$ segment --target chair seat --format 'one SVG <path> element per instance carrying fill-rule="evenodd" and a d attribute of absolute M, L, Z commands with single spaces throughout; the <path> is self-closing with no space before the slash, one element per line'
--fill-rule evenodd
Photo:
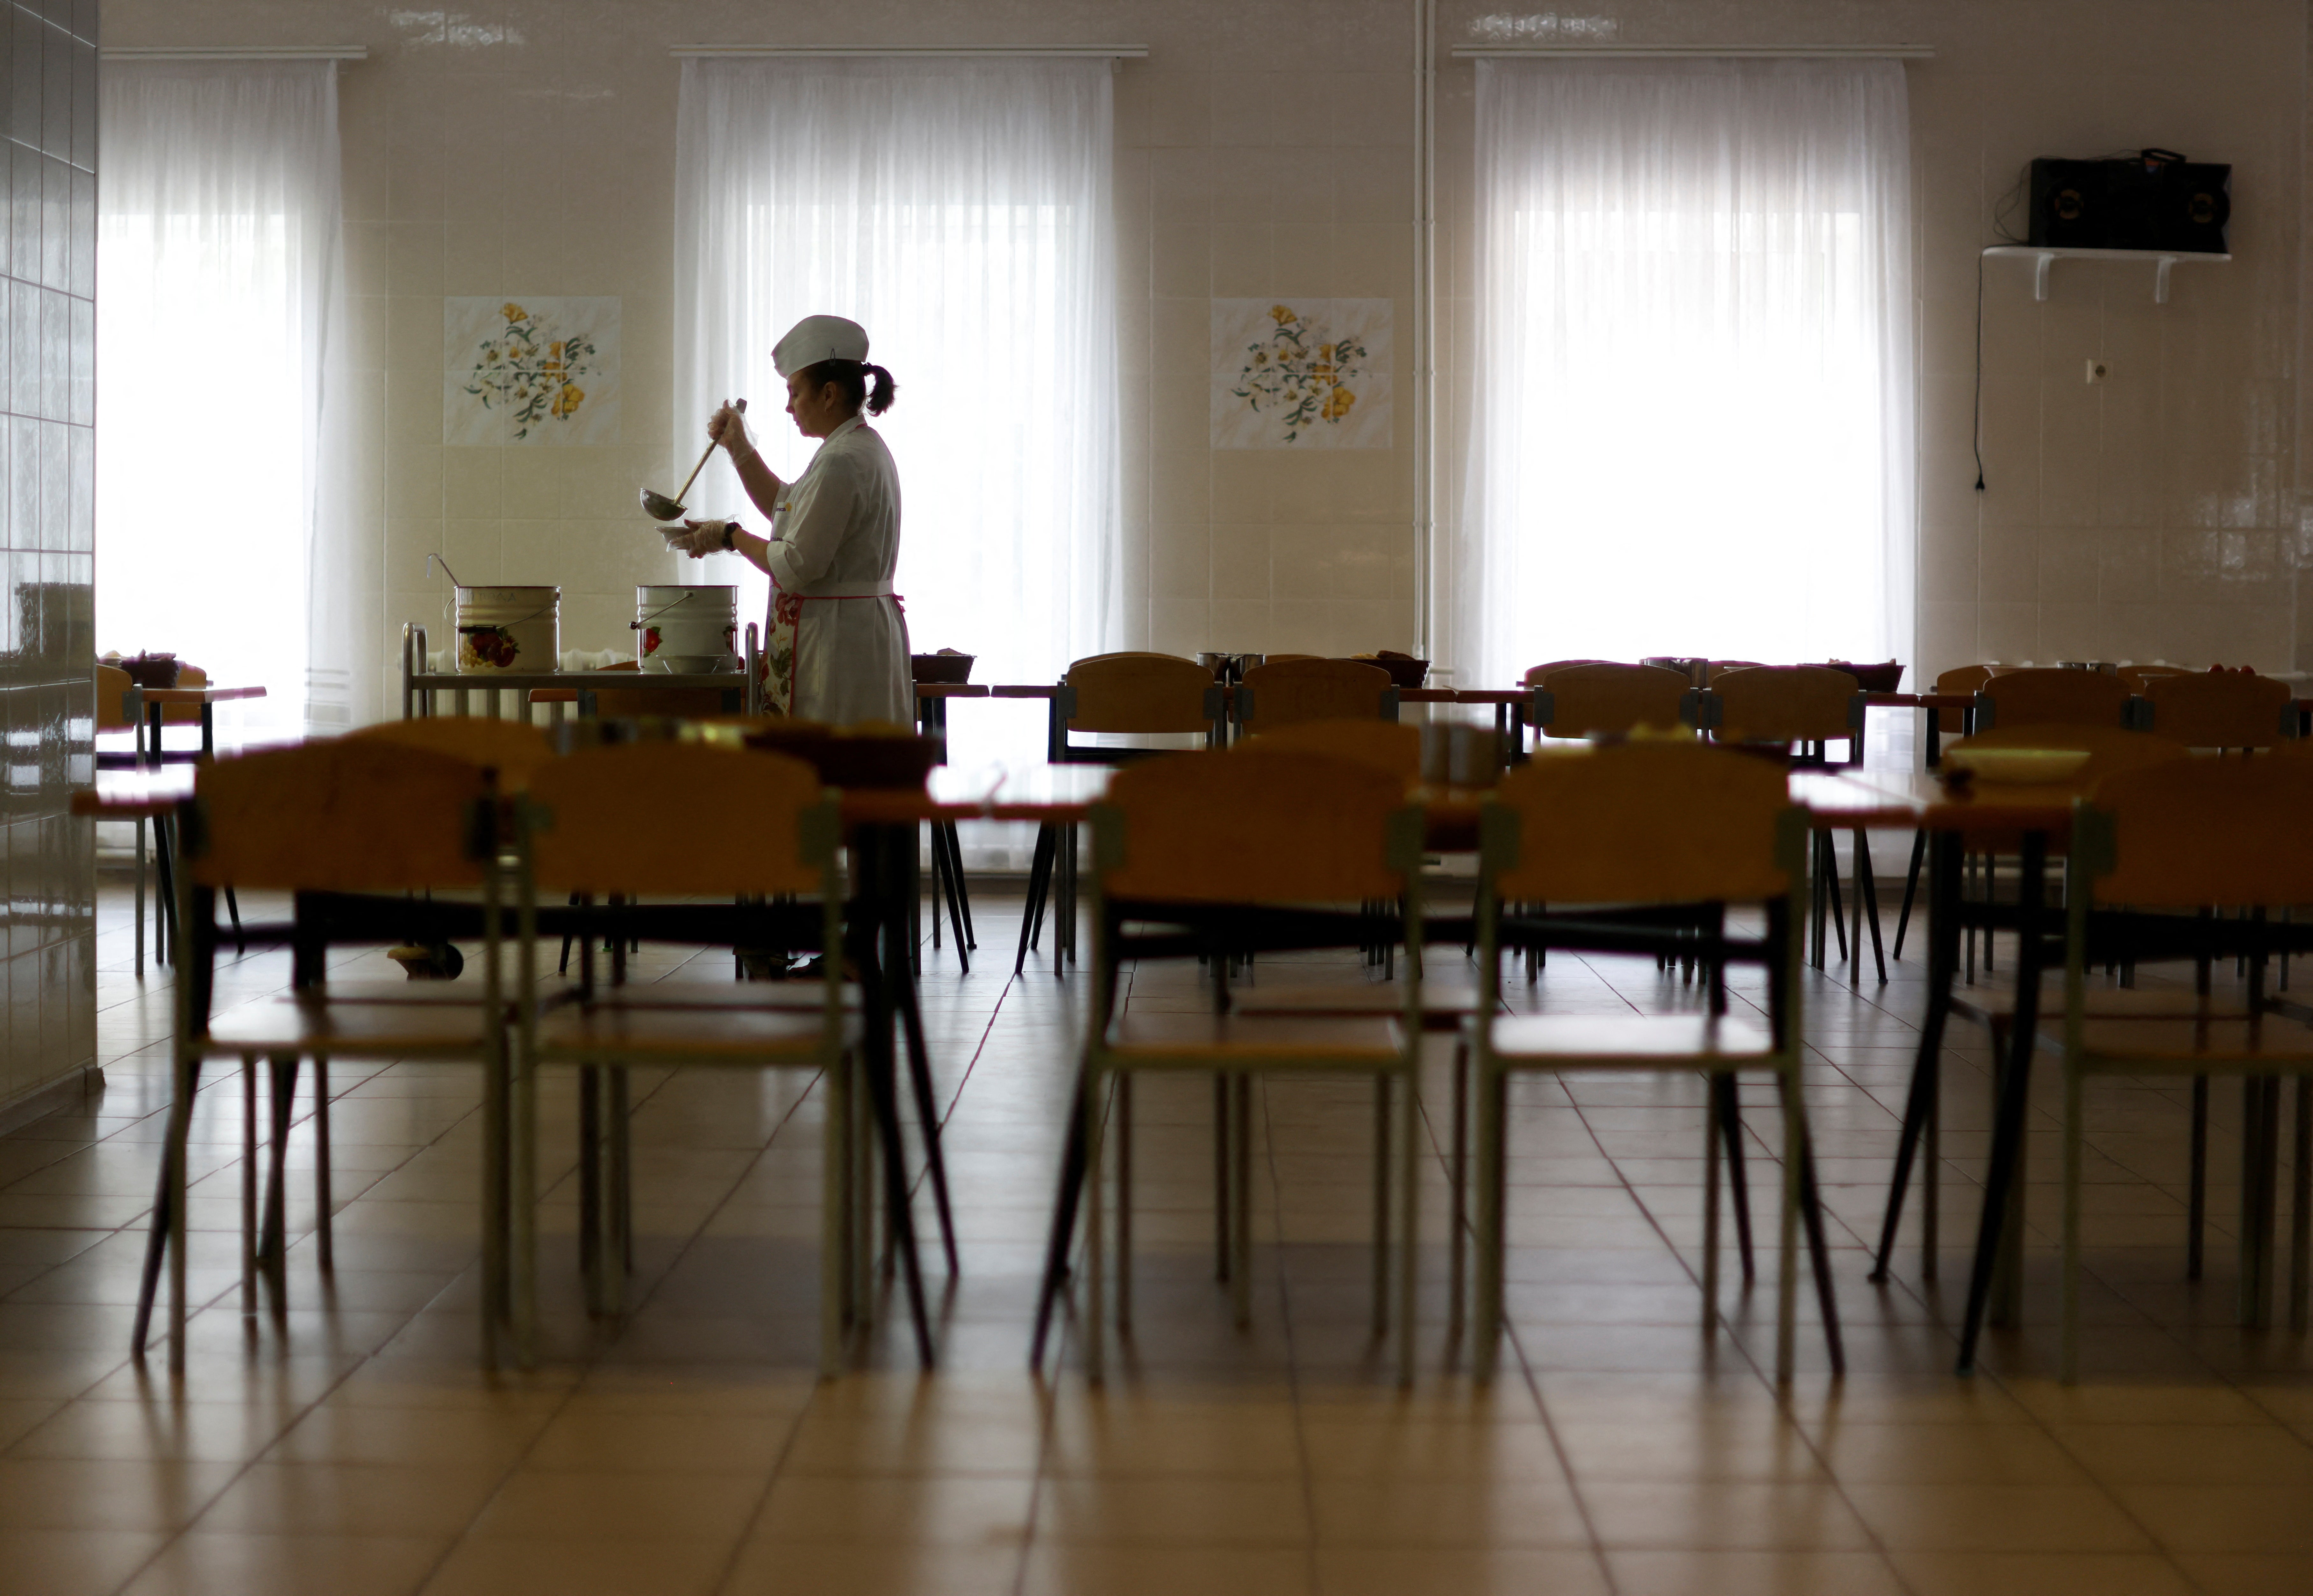
<path fill-rule="evenodd" d="M 1393 1019 L 1309 1016 L 1132 1012 L 1109 1027 L 1108 1048 L 1120 1063 L 1180 1061 L 1193 1067 L 1209 1058 L 1212 1068 L 1269 1069 L 1301 1066 L 1388 1067 L 1403 1060 L 1401 1027 Z"/>
<path fill-rule="evenodd" d="M 1658 1016 L 1569 1016 L 1510 1017 L 1494 1021 L 1491 1049 L 1499 1061 L 1508 1065 L 1579 1063 L 1607 1067 L 1648 1066 L 1699 1068 L 1716 1063 L 1764 1062 L 1775 1056 L 1772 1034 L 1764 1026 L 1735 1016 L 1679 1015 Z"/>
<path fill-rule="evenodd" d="M 817 980 L 714 983 L 687 978 L 596 989 L 598 1000 L 611 1001 L 631 1010 L 678 1008 L 818 1013 L 824 1000 L 824 986 Z M 845 1013 L 858 1013 L 864 1001 L 858 984 L 847 982 L 840 990 Z"/>
<path fill-rule="evenodd" d="M 2090 1019 L 2083 1027 L 2083 1054 L 2089 1068 L 2103 1073 L 2127 1073 L 2137 1068 L 2196 1073 L 2220 1070 L 2247 1073 L 2313 1071 L 2313 1027 L 2274 1015 L 2253 1024 L 2245 1017 L 2201 1019 Z M 2059 1049 L 2062 1045 L 2062 1016 L 2039 1027 L 2044 1045 Z"/>
<path fill-rule="evenodd" d="M 2093 988 L 2083 993 L 2088 1013 L 2092 1019 L 2153 1020 L 2191 1018 L 2203 1012 L 2227 1018 L 2245 1018 L 2247 1011 L 2246 993 L 2236 990 L 2212 993 L 2205 1000 L 2190 990 L 2171 987 L 2131 989 Z M 1956 991 L 1953 1000 L 1953 1013 L 2003 1029 L 2013 1020 L 2016 995 L 2012 985 Z M 2043 1018 L 2062 1012 L 2063 1002 L 2061 970 L 2043 981 L 2038 1010 Z"/>
<path fill-rule="evenodd" d="M 540 1014 L 536 1035 L 538 1056 L 548 1061 L 572 1062 L 594 1058 L 646 1057 L 660 1062 L 752 1065 L 769 1063 L 808 1064 L 818 1060 L 822 1028 L 816 1014 L 762 1007 L 743 1007 L 716 1002 L 680 1005 L 668 1001 L 643 1004 L 600 999 L 591 1003 L 568 1003 Z M 844 1016 L 843 1045 L 857 1045 L 863 1029 L 857 1011 Z"/>
<path fill-rule="evenodd" d="M 1313 986 L 1240 993 L 1233 1012 L 1246 1018 L 1394 1018 L 1403 1015 L 1404 989 L 1395 983 Z M 1481 1009 L 1482 998 L 1476 988 L 1425 982 L 1420 992 L 1423 1030 L 1453 1032 Z"/>
<path fill-rule="evenodd" d="M 435 1054 L 479 1058 L 488 1044 L 488 1025 L 477 983 L 471 985 L 466 1001 L 351 998 L 282 995 L 247 1003 L 216 1016 L 198 1045 L 209 1054 L 321 1054 L 342 1056 L 407 1056 Z"/>

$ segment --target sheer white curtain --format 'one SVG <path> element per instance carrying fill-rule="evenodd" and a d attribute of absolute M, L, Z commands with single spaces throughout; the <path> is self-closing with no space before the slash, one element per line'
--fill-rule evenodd
<path fill-rule="evenodd" d="M 345 723 L 362 710 L 351 687 L 354 634 L 348 532 L 330 497 L 343 480 L 341 405 L 325 416 L 325 373 L 342 345 L 341 201 L 336 68 L 333 63 L 110 62 L 101 85 L 99 238 L 96 599 L 99 648 L 168 650 L 207 669 L 212 682 L 268 689 L 239 716 L 244 731 L 278 735 Z"/>
<path fill-rule="evenodd" d="M 1768 660 L 1912 658 L 1914 623 L 1913 378 L 1906 93 L 1896 62 L 1487 60 L 1478 64 L 1475 215 L 1476 368 L 1465 498 L 1441 581 L 1449 657 L 1469 682 L 1499 683 L 1551 658 L 1677 654 Z"/>
<path fill-rule="evenodd" d="M 771 468 L 792 479 L 816 445 L 794 432 L 770 349 L 791 323 L 812 312 L 851 316 L 869 331 L 872 359 L 893 373 L 899 399 L 875 425 L 893 447 L 905 504 L 898 579 L 915 648 L 974 653 L 976 682 L 1051 681 L 1071 658 L 1103 650 L 1117 634 L 1118 449 L 1111 69 L 1105 60 L 690 59 L 682 66 L 678 163 L 674 456 L 695 454 L 713 404 L 728 395 L 751 398 L 750 425 Z M 963 705 L 951 721 L 955 760 L 1042 754 L 1042 714 L 988 715 L 987 705 Z M 717 556 L 685 569 L 686 579 L 743 584 L 743 615 L 761 624 L 766 579 L 734 556 Z M 690 503 L 761 523 L 719 455 Z"/>

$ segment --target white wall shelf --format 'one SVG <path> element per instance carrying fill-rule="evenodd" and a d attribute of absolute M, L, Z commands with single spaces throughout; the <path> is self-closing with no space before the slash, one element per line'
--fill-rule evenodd
<path fill-rule="evenodd" d="M 2002 245 L 1985 247 L 1981 252 L 1987 257 L 2030 259 L 2035 261 L 2034 294 L 2036 301 L 2046 301 L 2051 268 L 2055 260 L 2146 260 L 2157 262 L 2154 289 L 2154 303 L 2163 304 L 2168 302 L 2171 269 L 2177 262 L 2229 262 L 2230 253 L 2150 251 L 2144 250 L 2075 248 L 2022 245 Z"/>

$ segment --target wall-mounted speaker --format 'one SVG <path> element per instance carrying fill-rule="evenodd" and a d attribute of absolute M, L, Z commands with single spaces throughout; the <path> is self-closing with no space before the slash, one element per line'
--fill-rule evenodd
<path fill-rule="evenodd" d="M 2133 157 L 2085 161 L 2036 158 L 2029 164 L 2030 215 L 2027 243 L 2055 248 L 2103 248 L 2227 253 L 2230 165 L 2189 162 L 2172 152 L 2148 148 Z"/>

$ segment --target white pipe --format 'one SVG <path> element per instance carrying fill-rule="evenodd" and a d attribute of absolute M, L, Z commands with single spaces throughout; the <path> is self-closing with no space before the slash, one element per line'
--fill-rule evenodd
<path fill-rule="evenodd" d="M 856 57 L 945 58 L 1148 58 L 1149 47 L 1129 45 L 1078 47 L 963 48 L 777 48 L 699 45 L 671 48 L 669 54 L 678 58 L 835 58 Z"/>
<path fill-rule="evenodd" d="M 341 46 L 264 46 L 233 47 L 186 46 L 155 47 L 109 47 L 100 49 L 101 59 L 108 61 L 163 60 L 231 61 L 365 61 L 370 48 L 361 45 Z"/>
<path fill-rule="evenodd" d="M 1660 45 L 1538 46 L 1457 46 L 1450 53 L 1456 58 L 1754 58 L 1798 59 L 1933 59 L 1935 48 L 1922 45 L 1790 47 Z"/>
<path fill-rule="evenodd" d="M 1434 659 L 1434 564 L 1437 519 L 1435 453 L 1437 392 L 1435 254 L 1435 0 L 1414 0 L 1414 159 L 1413 360 L 1414 655 Z"/>

